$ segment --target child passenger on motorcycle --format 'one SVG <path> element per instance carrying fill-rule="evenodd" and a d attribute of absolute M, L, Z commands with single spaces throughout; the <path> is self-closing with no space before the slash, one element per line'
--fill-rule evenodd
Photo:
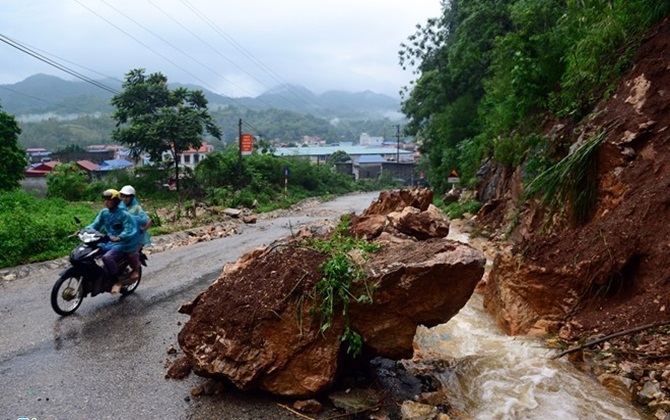
<path fill-rule="evenodd" d="M 105 269 L 110 279 L 114 284 L 112 290 L 112 294 L 118 293 L 122 287 L 117 281 L 117 263 L 127 254 L 136 253 L 139 240 L 137 225 L 133 217 L 126 211 L 118 207 L 121 201 L 120 194 L 117 190 L 109 189 L 104 191 L 102 195 L 105 206 L 98 214 L 94 221 L 85 228 L 89 229 L 93 229 L 105 232 L 110 238 L 110 242 L 105 244 L 108 249 L 103 256 L 102 259 Z"/>
<path fill-rule="evenodd" d="M 148 230 L 151 226 L 152 222 L 135 197 L 136 193 L 134 188 L 130 185 L 126 185 L 121 188 L 120 193 L 121 202 L 119 208 L 127 210 L 136 221 L 140 237 L 137 249 L 138 251 L 144 247 L 150 245 L 151 241 Z M 139 272 L 140 266 L 139 253 L 136 252 L 129 255 L 130 263 L 132 270 L 131 279 L 135 280 L 139 279 Z"/>

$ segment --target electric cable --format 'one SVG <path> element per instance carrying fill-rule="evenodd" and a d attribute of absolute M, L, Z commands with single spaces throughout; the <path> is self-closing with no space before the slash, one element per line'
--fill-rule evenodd
<path fill-rule="evenodd" d="M 160 7 L 150 0 L 147 0 L 147 2 L 191 35 L 219 56 L 246 74 L 260 84 L 268 89 L 271 89 L 257 78 L 251 74 L 243 67 L 238 64 L 233 60 L 224 55 L 217 49 L 202 38 L 186 26 L 184 25 Z M 252 96 L 252 94 L 244 89 L 242 87 L 219 74 L 215 73 L 229 83 L 237 87 L 242 91 Z"/>
<path fill-rule="evenodd" d="M 163 37 L 159 35 L 144 25 L 117 8 L 111 5 L 106 0 L 99 0 L 103 3 L 143 29 L 153 35 L 160 40 L 187 57 L 191 60 L 197 63 L 211 72 L 215 75 L 222 78 L 227 82 L 237 87 L 241 90 L 251 95 L 248 91 L 234 82 L 228 79 L 209 66 L 178 47 Z M 209 85 L 210 90 L 214 91 Z M 220 95 L 228 97 L 222 94 Z"/>
<path fill-rule="evenodd" d="M 182 0 L 180 1 L 190 9 L 204 22 L 218 34 L 263 71 L 280 84 L 290 84 L 285 81 L 280 79 L 276 74 L 244 48 L 244 47 L 224 31 L 203 13 L 194 6 L 187 0 Z M 310 108 L 314 109 L 316 113 L 322 112 L 323 108 L 320 104 L 312 102 L 307 97 L 307 99 L 295 90 L 288 90 L 288 92 Z M 327 118 L 322 113 L 322 117 Z"/>
<path fill-rule="evenodd" d="M 63 65 L 31 49 L 24 44 L 3 34 L 0 34 L 0 41 L 5 43 L 41 61 L 67 73 L 81 80 L 107 91 L 114 94 L 120 93 L 119 91 L 103 84 Z"/>
<path fill-rule="evenodd" d="M 3 85 L 0 85 L 0 89 L 6 90 L 13 93 L 18 95 L 25 96 L 34 100 L 46 103 L 58 107 L 71 110 L 76 111 L 83 114 L 88 114 L 90 111 L 74 108 L 70 106 L 60 104 L 40 98 L 29 94 L 11 89 Z"/>
<path fill-rule="evenodd" d="M 107 19 L 87 6 L 82 3 L 78 0 L 73 0 L 77 3 L 112 26 L 133 40 L 147 49 L 165 60 L 200 82 L 205 86 L 209 84 L 204 81 L 197 76 L 192 73 L 164 55 L 156 51 L 152 48 Z M 241 107 L 248 109 L 246 106 L 233 98 L 227 96 L 219 93 L 218 94 L 227 98 L 239 105 Z M 217 93 L 213 90 L 211 92 Z"/>

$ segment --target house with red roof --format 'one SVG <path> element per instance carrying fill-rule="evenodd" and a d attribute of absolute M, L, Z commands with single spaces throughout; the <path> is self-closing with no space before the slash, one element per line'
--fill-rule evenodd
<path fill-rule="evenodd" d="M 53 171 L 54 167 L 62 163 L 58 161 L 49 161 L 47 162 L 43 162 L 31 165 L 24 173 L 25 177 L 46 177 L 47 174 Z"/>

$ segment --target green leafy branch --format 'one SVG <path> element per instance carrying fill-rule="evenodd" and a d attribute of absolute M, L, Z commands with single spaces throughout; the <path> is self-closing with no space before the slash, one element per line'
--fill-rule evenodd
<path fill-rule="evenodd" d="M 350 218 L 345 216 L 338 225 L 334 234 L 326 239 L 312 239 L 306 242 L 306 246 L 331 256 L 319 266 L 323 276 L 315 285 L 314 290 L 317 302 L 313 310 L 313 315 L 319 314 L 320 322 L 320 329 L 322 333 L 332 327 L 335 313 L 341 306 L 345 324 L 345 328 L 340 341 L 348 344 L 347 352 L 355 356 L 359 355 L 362 349 L 362 338 L 357 332 L 350 328 L 348 315 L 349 305 L 352 299 L 358 302 L 372 303 L 373 286 L 366 281 L 367 277 L 362 268 L 351 255 L 358 254 L 365 260 L 369 254 L 378 250 L 380 246 L 376 244 L 372 244 L 363 239 L 357 239 L 350 236 L 348 229 Z"/>

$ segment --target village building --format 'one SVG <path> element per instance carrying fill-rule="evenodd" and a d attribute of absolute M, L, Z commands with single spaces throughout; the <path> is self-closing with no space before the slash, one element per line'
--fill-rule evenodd
<path fill-rule="evenodd" d="M 336 152 L 341 151 L 351 157 L 351 162 L 337 164 L 338 171 L 352 176 L 355 180 L 364 179 L 375 179 L 384 174 L 390 177 L 409 181 L 415 177 L 416 165 L 413 152 L 399 148 L 355 146 L 339 144 L 321 147 L 278 147 L 273 154 L 277 156 L 296 157 L 308 159 L 315 164 L 326 164 L 330 155 Z"/>

